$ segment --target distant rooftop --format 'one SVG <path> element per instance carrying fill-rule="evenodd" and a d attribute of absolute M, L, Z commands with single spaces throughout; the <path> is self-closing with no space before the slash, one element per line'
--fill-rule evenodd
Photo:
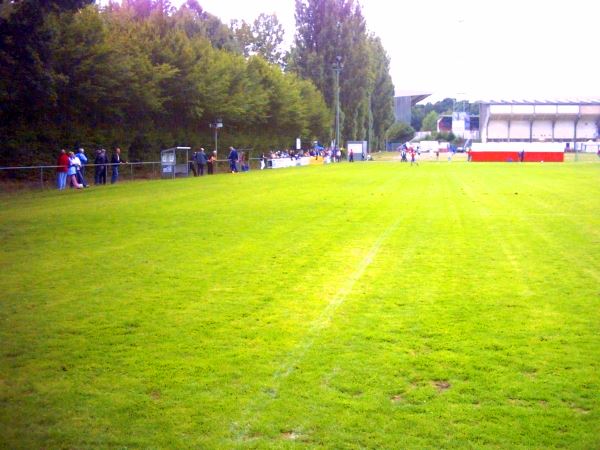
<path fill-rule="evenodd" d="M 430 92 L 418 91 L 410 90 L 395 90 L 395 97 L 411 97 L 411 102 L 413 106 L 433 94 Z"/>
<path fill-rule="evenodd" d="M 414 90 L 406 89 L 404 90 L 398 89 L 395 90 L 395 95 L 396 97 L 401 96 L 413 96 L 428 95 L 432 95 L 432 93 L 427 91 L 419 90 Z"/>
<path fill-rule="evenodd" d="M 479 100 L 475 103 L 494 104 L 524 104 L 528 105 L 533 104 L 550 104 L 554 105 L 558 104 L 562 105 L 585 104 L 600 104 L 600 97 L 575 97 L 571 98 L 535 99 L 503 99 L 495 100 L 491 99 Z"/>

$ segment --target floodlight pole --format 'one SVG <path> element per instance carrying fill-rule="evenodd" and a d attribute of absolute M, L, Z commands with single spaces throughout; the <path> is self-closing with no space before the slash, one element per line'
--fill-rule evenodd
<path fill-rule="evenodd" d="M 336 134 L 335 147 L 336 153 L 339 148 L 340 142 L 340 113 L 339 96 L 340 90 L 339 77 L 340 73 L 343 68 L 343 64 L 341 62 L 342 57 L 337 55 L 336 61 L 332 66 L 333 70 L 335 74 L 335 91 L 336 113 L 336 118 L 335 122 Z"/>
<path fill-rule="evenodd" d="M 215 150 L 216 153 L 218 150 L 218 129 L 223 127 L 223 122 L 221 118 L 217 118 L 214 122 L 209 124 L 210 127 L 215 129 L 214 130 Z"/>
<path fill-rule="evenodd" d="M 214 129 L 214 133 L 215 149 L 215 153 L 218 149 L 218 127 L 217 129 L 215 125 Z"/>

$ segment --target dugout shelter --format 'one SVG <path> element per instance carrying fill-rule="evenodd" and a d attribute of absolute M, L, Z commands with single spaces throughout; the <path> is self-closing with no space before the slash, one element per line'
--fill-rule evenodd
<path fill-rule="evenodd" d="M 161 170 L 162 178 L 175 178 L 178 176 L 189 176 L 189 153 L 191 149 L 190 147 L 178 147 L 161 150 Z"/>
<path fill-rule="evenodd" d="M 473 146 L 473 161 L 503 161 L 515 158 L 517 151 L 526 151 L 526 161 L 562 161 L 564 151 L 578 147 L 584 142 L 597 140 L 600 136 L 600 98 L 571 98 L 567 99 L 492 100 L 480 101 L 480 122 L 481 144 Z"/>

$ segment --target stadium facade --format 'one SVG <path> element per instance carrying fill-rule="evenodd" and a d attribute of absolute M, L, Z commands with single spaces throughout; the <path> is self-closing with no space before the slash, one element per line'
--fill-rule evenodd
<path fill-rule="evenodd" d="M 586 143 L 598 140 L 600 136 L 600 98 L 590 99 L 519 100 L 480 101 L 480 131 L 481 143 L 474 143 L 472 149 L 472 161 L 547 161 L 560 162 L 564 160 L 564 153 L 580 147 Z"/>
<path fill-rule="evenodd" d="M 394 98 L 394 109 L 395 121 L 405 123 L 409 125 L 411 124 L 412 116 L 412 107 L 418 103 L 431 95 L 430 93 L 411 91 L 396 91 Z"/>
<path fill-rule="evenodd" d="M 600 98 L 594 99 L 538 100 L 520 100 L 480 101 L 480 135 L 482 143 L 491 142 L 558 142 L 567 143 L 573 146 L 575 143 L 598 139 L 600 124 Z"/>

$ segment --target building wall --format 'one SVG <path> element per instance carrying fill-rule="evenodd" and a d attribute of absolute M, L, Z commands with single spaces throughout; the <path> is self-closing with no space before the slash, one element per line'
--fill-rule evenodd
<path fill-rule="evenodd" d="M 563 140 L 566 139 L 572 140 L 574 136 L 574 121 L 570 119 L 567 120 L 564 119 L 555 121 L 554 138 Z"/>
<path fill-rule="evenodd" d="M 530 104 L 506 103 L 499 104 L 489 103 L 481 103 L 480 108 L 481 126 L 480 124 L 482 142 L 515 141 L 527 142 L 531 141 L 546 141 L 573 142 L 575 136 L 578 142 L 598 139 L 600 136 L 600 104 L 580 104 L 574 103 L 558 104 L 534 103 Z M 577 129 L 575 134 L 575 126 L 577 122 Z"/>
<path fill-rule="evenodd" d="M 508 120 L 490 120 L 487 127 L 487 139 L 492 140 L 508 140 Z"/>
<path fill-rule="evenodd" d="M 532 139 L 540 141 L 552 141 L 552 120 L 534 120 L 532 126 Z"/>
<path fill-rule="evenodd" d="M 510 139 L 517 141 L 528 141 L 530 138 L 530 122 L 526 120 L 510 120 Z"/>
<path fill-rule="evenodd" d="M 579 119 L 581 120 L 577 124 L 577 139 L 585 139 L 583 140 L 596 139 L 598 136 L 598 129 L 596 123 L 590 120 Z"/>
<path fill-rule="evenodd" d="M 412 98 L 409 96 L 402 96 L 398 97 L 394 97 L 394 110 L 395 118 L 396 122 L 402 122 L 410 125 L 412 116 L 411 114 L 412 102 Z"/>

